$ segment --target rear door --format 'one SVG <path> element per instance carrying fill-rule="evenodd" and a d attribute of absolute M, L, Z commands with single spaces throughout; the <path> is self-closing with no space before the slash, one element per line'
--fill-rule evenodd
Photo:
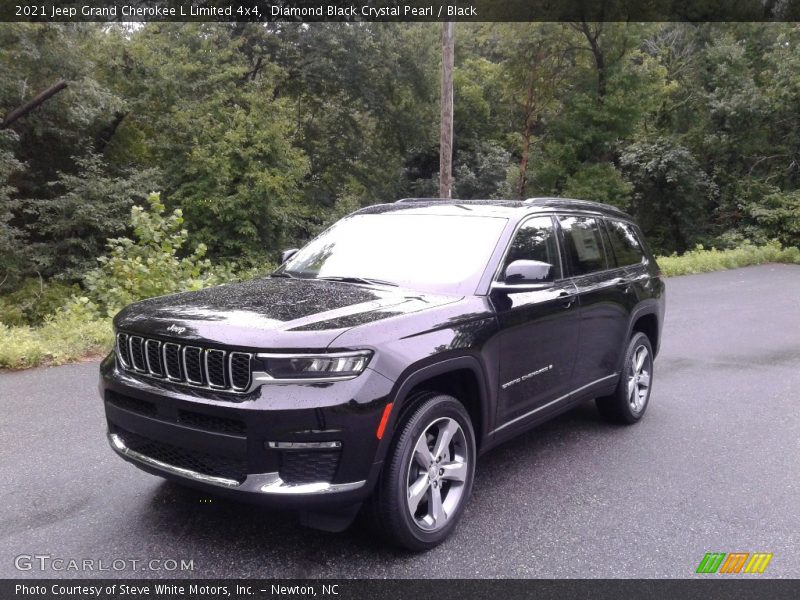
<path fill-rule="evenodd" d="M 580 301 L 580 334 L 573 380 L 573 389 L 599 384 L 613 377 L 618 367 L 618 361 L 625 342 L 630 313 L 635 304 L 635 295 L 631 290 L 631 282 L 617 265 L 602 218 L 576 214 L 563 214 L 558 217 L 564 249 L 564 260 L 572 281 L 577 288 Z"/>
<path fill-rule="evenodd" d="M 553 285 L 546 289 L 509 294 L 493 294 L 491 298 L 497 313 L 499 325 L 499 396 L 497 420 L 500 427 L 516 419 L 524 420 L 526 416 L 569 391 L 578 339 L 578 306 L 575 286 L 563 276 L 557 237 L 557 228 L 553 218 L 549 215 L 532 217 L 522 223 L 515 234 L 502 265 L 501 281 L 507 265 L 516 260 L 534 260 L 552 264 L 549 279 Z"/>

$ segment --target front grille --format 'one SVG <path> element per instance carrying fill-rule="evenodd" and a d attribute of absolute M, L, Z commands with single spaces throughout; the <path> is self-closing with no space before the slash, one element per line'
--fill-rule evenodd
<path fill-rule="evenodd" d="M 170 465 L 206 475 L 225 478 L 243 482 L 247 474 L 246 460 L 215 455 L 178 447 L 151 439 L 115 426 L 113 432 L 121 437 L 125 445 L 130 449 L 143 455 Z"/>
<path fill-rule="evenodd" d="M 281 451 L 279 474 L 281 479 L 286 483 L 297 484 L 332 481 L 338 466 L 340 455 L 340 450 L 328 451 L 293 451 Z"/>
<path fill-rule="evenodd" d="M 248 391 L 251 383 L 251 354 L 244 352 L 228 352 L 221 349 L 207 348 L 157 340 L 119 332 L 117 336 L 116 353 L 120 364 L 124 369 L 156 378 L 189 385 L 238 392 Z"/>

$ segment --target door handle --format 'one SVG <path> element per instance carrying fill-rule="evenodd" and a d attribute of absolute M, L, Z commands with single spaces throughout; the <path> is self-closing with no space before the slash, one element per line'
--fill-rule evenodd
<path fill-rule="evenodd" d="M 613 281 L 616 287 L 624 289 L 627 293 L 632 283 L 630 279 L 619 278 Z"/>
<path fill-rule="evenodd" d="M 575 294 L 571 294 L 564 291 L 559 294 L 558 298 L 561 300 L 561 306 L 566 309 L 571 307 L 575 300 Z"/>

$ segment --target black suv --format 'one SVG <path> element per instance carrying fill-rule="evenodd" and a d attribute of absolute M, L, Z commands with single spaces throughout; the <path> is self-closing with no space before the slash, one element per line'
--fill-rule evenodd
<path fill-rule="evenodd" d="M 362 506 L 391 541 L 411 549 L 422 550 L 441 542 L 455 527 L 470 494 L 477 455 L 586 399 L 595 398 L 601 415 L 622 423 L 636 423 L 646 411 L 664 314 L 664 286 L 655 262 L 632 218 L 614 207 L 581 200 L 537 198 L 524 201 L 476 201 L 411 199 L 365 208 L 339 221 L 300 250 L 284 252 L 284 262 L 270 277 L 146 300 L 127 307 L 115 317 L 116 349 L 101 364 L 101 383 L 111 446 L 119 455 L 148 472 L 207 490 L 298 511 L 307 525 L 330 530 L 343 530 Z"/>

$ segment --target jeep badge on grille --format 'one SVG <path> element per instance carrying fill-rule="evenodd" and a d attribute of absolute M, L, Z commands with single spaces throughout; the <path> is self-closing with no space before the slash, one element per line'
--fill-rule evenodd
<path fill-rule="evenodd" d="M 179 327 L 175 324 L 171 324 L 167 329 L 167 331 L 179 334 L 183 333 L 186 329 L 185 327 Z"/>

